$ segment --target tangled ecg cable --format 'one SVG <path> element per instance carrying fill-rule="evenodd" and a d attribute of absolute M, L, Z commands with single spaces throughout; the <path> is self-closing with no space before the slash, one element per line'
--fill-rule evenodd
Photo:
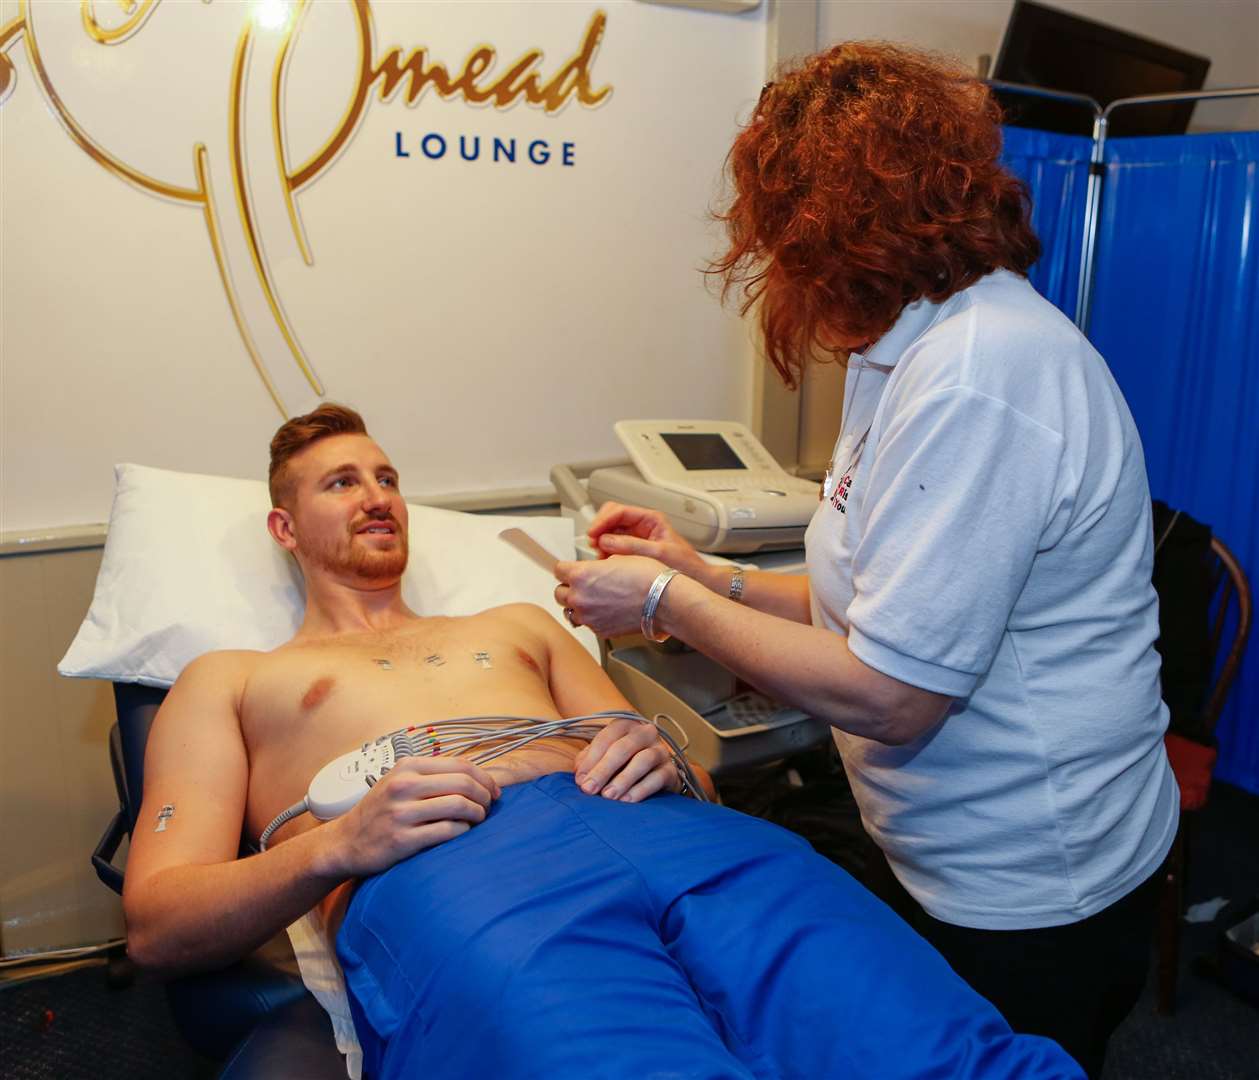
<path fill-rule="evenodd" d="M 622 710 L 611 710 L 575 717 L 548 719 L 506 715 L 469 716 L 409 726 L 363 744 L 362 748 L 334 760 L 316 776 L 306 797 L 276 816 L 261 833 L 258 850 L 265 852 L 268 840 L 281 825 L 309 811 L 325 821 L 349 809 L 399 761 L 409 757 L 461 756 L 481 766 L 504 754 L 522 748 L 544 737 L 561 736 L 593 740 L 608 723 L 619 718 L 652 725 L 666 746 L 682 780 L 683 792 L 703 801 L 709 801 L 675 739 L 659 725 L 636 713 Z M 320 799 L 315 790 L 322 783 L 337 788 L 339 797 L 329 801 Z"/>

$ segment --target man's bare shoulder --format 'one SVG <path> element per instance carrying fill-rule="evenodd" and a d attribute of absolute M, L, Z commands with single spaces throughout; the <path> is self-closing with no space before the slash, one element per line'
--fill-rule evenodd
<path fill-rule="evenodd" d="M 244 650 L 223 650 L 203 654 L 186 665 L 168 692 L 159 710 L 149 742 L 150 754 L 155 745 L 161 747 L 169 737 L 181 738 L 194 728 L 201 732 L 234 732 L 239 736 L 239 718 L 240 702 L 246 685 L 258 662 L 266 654 Z"/>
<path fill-rule="evenodd" d="M 253 650 L 218 650 L 203 654 L 192 661 L 182 670 L 172 690 L 198 690 L 213 686 L 221 689 L 242 689 L 249 678 L 268 654 Z"/>

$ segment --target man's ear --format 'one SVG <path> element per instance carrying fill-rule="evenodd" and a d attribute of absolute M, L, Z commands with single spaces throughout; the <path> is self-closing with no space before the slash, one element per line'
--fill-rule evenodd
<path fill-rule="evenodd" d="M 267 519 L 267 527 L 274 540 L 282 547 L 289 552 L 295 551 L 297 544 L 292 514 L 287 510 L 281 507 L 275 507 L 269 513 Z"/>

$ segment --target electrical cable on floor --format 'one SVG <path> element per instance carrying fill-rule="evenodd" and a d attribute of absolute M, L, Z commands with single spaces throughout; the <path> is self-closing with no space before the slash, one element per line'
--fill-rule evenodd
<path fill-rule="evenodd" d="M 125 945 L 125 938 L 117 938 L 98 944 L 32 953 L 9 957 L 0 958 L 0 970 L 8 969 L 34 963 L 71 960 L 92 956 Z"/>

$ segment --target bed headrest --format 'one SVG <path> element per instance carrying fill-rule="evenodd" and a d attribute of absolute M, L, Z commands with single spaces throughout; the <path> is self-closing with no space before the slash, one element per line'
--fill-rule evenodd
<path fill-rule="evenodd" d="M 188 662 L 207 651 L 228 648 L 269 650 L 289 639 L 299 627 L 304 601 L 301 574 L 293 561 L 269 536 L 264 522 L 271 503 L 264 482 L 174 472 L 125 463 L 115 468 L 115 491 L 105 548 L 91 607 L 58 670 L 62 675 L 168 687 Z M 552 596 L 555 580 L 497 537 L 506 526 L 520 527 L 561 559 L 574 557 L 573 523 L 565 518 L 476 515 L 410 505 L 410 563 L 403 580 L 403 598 L 413 610 L 426 615 L 459 615 L 510 602 L 533 602 L 556 614 Z M 596 658 L 598 643 L 588 630 L 575 634 Z"/>

